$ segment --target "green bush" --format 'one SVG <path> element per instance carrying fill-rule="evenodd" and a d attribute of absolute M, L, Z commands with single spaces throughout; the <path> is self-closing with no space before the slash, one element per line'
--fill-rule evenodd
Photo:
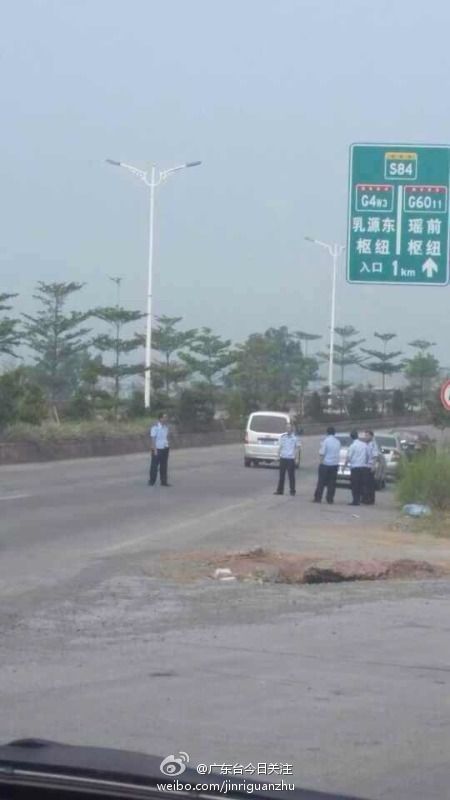
<path fill-rule="evenodd" d="M 176 414 L 182 430 L 197 431 L 206 431 L 211 429 L 214 417 L 215 405 L 214 390 L 209 384 L 203 383 L 199 383 L 190 388 L 184 389 L 181 393 L 177 403 Z"/>
<path fill-rule="evenodd" d="M 94 412 L 93 403 L 90 396 L 80 388 L 74 394 L 72 398 L 65 408 L 64 411 L 64 417 L 70 420 L 88 420 L 92 419 Z"/>
<path fill-rule="evenodd" d="M 406 408 L 404 393 L 401 389 L 397 389 L 393 391 L 391 403 L 391 410 L 394 415 L 404 415 Z"/>
<path fill-rule="evenodd" d="M 47 417 L 47 407 L 44 395 L 40 387 L 30 379 L 26 369 L 19 367 L 0 376 L 0 428 L 22 422 L 38 425 Z"/>
<path fill-rule="evenodd" d="M 125 406 L 127 417 L 132 418 L 138 418 L 146 415 L 146 411 L 144 403 L 144 392 L 139 389 L 134 389 L 131 395 L 126 402 Z"/>
<path fill-rule="evenodd" d="M 247 410 L 244 398 L 243 397 L 240 392 L 232 391 L 226 395 L 225 402 L 225 406 L 228 416 L 228 424 L 230 428 L 241 428 L 245 423 L 245 419 L 247 415 Z"/>
<path fill-rule="evenodd" d="M 18 406 L 22 393 L 20 384 L 20 380 L 18 376 L 18 371 L 14 371 L 5 374 L 0 377 L 0 427 L 2 428 L 17 421 L 18 417 Z"/>
<path fill-rule="evenodd" d="M 354 419 L 362 419 L 366 414 L 366 402 L 364 394 L 362 391 L 355 390 L 352 395 L 348 404 L 348 412 L 350 417 Z"/>
<path fill-rule="evenodd" d="M 314 392 L 308 399 L 306 405 L 306 416 L 315 421 L 320 421 L 323 419 L 323 415 L 322 400 L 318 392 Z"/>
<path fill-rule="evenodd" d="M 450 510 L 450 450 L 444 450 L 427 452 L 411 460 L 402 463 L 397 488 L 397 496 L 400 503 L 420 503 L 429 505 L 433 510 Z"/>
<path fill-rule="evenodd" d="M 34 425 L 40 425 L 46 418 L 48 414 L 45 396 L 41 388 L 37 384 L 29 383 L 23 387 L 23 391 L 18 403 L 18 410 L 17 421 Z"/>

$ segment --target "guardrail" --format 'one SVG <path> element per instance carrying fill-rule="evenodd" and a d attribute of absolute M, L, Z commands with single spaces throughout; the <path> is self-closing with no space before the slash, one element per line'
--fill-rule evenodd
<path fill-rule="evenodd" d="M 424 415 L 410 415 L 406 416 L 393 416 L 378 418 L 354 420 L 332 421 L 310 422 L 306 421 L 302 426 L 305 435 L 313 435 L 323 433 L 330 424 L 335 428 L 337 432 L 348 432 L 354 429 L 364 431 L 362 430 L 387 431 L 396 429 L 399 430 L 409 427 L 414 427 L 431 424 L 430 418 Z"/>
<path fill-rule="evenodd" d="M 5 442 L 0 442 L 0 465 L 83 458 L 115 456 L 149 451 L 150 445 L 148 434 L 137 434 L 122 436 L 94 436 L 88 438 L 32 441 L 28 440 Z M 174 433 L 171 437 L 171 448 L 185 448 L 237 443 L 244 437 L 241 431 L 234 430 L 205 433 L 186 433 L 180 434 Z"/>

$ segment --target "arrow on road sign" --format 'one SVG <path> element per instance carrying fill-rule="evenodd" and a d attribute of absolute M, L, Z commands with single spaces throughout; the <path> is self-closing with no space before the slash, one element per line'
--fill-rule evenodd
<path fill-rule="evenodd" d="M 422 273 L 426 273 L 426 277 L 430 279 L 433 277 L 433 274 L 438 272 L 438 266 L 432 258 L 428 258 L 422 266 Z"/>

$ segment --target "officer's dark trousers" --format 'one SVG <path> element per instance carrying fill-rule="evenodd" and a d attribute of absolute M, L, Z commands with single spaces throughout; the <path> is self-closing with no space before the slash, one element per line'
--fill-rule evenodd
<path fill-rule="evenodd" d="M 338 466 L 331 466 L 320 463 L 318 473 L 318 480 L 314 496 L 315 502 L 321 502 L 325 486 L 327 489 L 326 498 L 328 503 L 332 503 L 335 495 Z"/>
<path fill-rule="evenodd" d="M 156 483 L 158 472 L 158 468 L 160 475 L 160 481 L 162 485 L 167 484 L 168 463 L 169 453 L 169 448 L 164 448 L 162 449 L 157 449 L 156 453 L 152 453 L 150 468 L 150 484 L 153 485 Z"/>
<path fill-rule="evenodd" d="M 375 504 L 375 475 L 373 470 L 369 467 L 362 468 L 364 472 L 363 479 L 363 485 L 362 502 L 366 504 Z"/>
<path fill-rule="evenodd" d="M 286 471 L 288 474 L 291 494 L 294 494 L 296 485 L 295 480 L 295 458 L 280 458 L 279 475 L 279 479 L 277 491 L 284 494 L 284 490 Z"/>
<path fill-rule="evenodd" d="M 364 477 L 365 467 L 355 467 L 351 469 L 351 484 L 352 500 L 353 504 L 358 505 L 360 504 L 363 491 L 364 481 Z"/>

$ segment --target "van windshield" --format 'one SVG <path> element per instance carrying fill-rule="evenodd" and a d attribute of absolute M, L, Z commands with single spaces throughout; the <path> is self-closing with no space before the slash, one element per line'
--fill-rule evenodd
<path fill-rule="evenodd" d="M 265 433 L 282 433 L 286 431 L 287 421 L 285 418 L 271 415 L 257 415 L 252 417 L 249 426 L 251 431 Z"/>

